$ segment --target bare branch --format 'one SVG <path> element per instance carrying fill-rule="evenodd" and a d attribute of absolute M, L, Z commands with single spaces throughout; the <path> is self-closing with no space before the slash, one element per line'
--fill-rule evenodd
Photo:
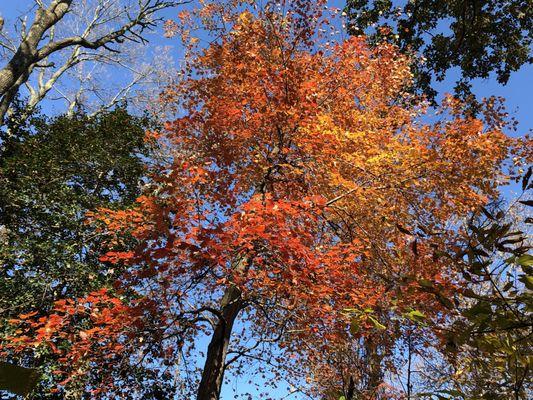
<path fill-rule="evenodd" d="M 1 31 L 0 47 L 13 54 L 6 66 L 0 70 L 0 120 L 3 121 L 7 111 L 22 85 L 26 86 L 30 92 L 29 112 L 42 100 L 61 77 L 75 66 L 83 62 L 113 62 L 110 53 L 121 53 L 126 42 L 145 44 L 147 40 L 144 35 L 146 31 L 153 29 L 160 20 L 155 14 L 160 10 L 188 2 L 176 0 L 138 0 L 131 6 L 125 7 L 111 1 L 98 0 L 88 20 L 84 14 L 87 10 L 82 8 L 80 14 L 72 14 L 76 5 L 85 4 L 78 0 L 52 0 L 47 8 L 41 0 L 34 0 L 35 15 L 30 26 L 26 28 L 26 18 L 21 19 L 19 25 L 21 38 L 18 47 L 9 42 Z M 134 75 L 133 79 L 124 87 L 119 90 L 104 107 L 112 107 L 124 96 L 131 92 L 132 88 L 142 80 L 137 74 L 132 71 Z M 76 15 L 71 23 L 82 29 L 74 29 L 74 33 L 63 37 L 55 34 L 55 27 L 72 18 L 64 19 L 67 14 Z M 63 50 L 73 48 L 68 57 L 58 64 L 57 70 L 46 72 L 43 67 L 55 66 L 56 58 L 62 59 Z M 39 69 L 36 90 L 31 84 L 27 84 L 35 67 Z M 93 58 L 86 57 L 85 49 L 98 50 Z M 47 61 L 54 54 L 54 64 Z M 114 65 L 126 66 L 126 62 L 115 63 Z M 45 44 L 41 44 L 44 39 L 48 39 Z"/>

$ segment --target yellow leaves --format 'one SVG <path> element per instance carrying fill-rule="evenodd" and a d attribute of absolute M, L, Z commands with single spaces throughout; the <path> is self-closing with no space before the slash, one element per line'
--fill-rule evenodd
<path fill-rule="evenodd" d="M 240 13 L 237 19 L 238 24 L 243 25 L 241 26 L 246 26 L 250 24 L 254 18 L 250 11 L 245 11 L 241 13 Z"/>

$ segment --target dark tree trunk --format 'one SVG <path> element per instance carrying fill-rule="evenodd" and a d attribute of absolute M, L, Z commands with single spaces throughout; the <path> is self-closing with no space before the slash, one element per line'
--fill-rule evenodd
<path fill-rule="evenodd" d="M 205 363 L 200 384 L 198 389 L 197 400 L 219 400 L 223 379 L 225 361 L 234 323 L 243 305 L 243 301 L 241 296 L 241 292 L 236 286 L 230 286 L 226 291 L 222 300 L 221 309 L 221 314 L 215 327 L 208 349 Z"/>
<path fill-rule="evenodd" d="M 346 394 L 346 400 L 356 400 L 354 399 L 355 389 L 355 384 L 354 380 L 352 376 L 351 377 L 350 375 L 348 388 Z"/>

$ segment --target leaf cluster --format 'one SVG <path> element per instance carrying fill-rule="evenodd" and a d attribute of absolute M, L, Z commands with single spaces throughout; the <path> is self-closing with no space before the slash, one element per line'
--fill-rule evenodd
<path fill-rule="evenodd" d="M 465 98 L 471 95 L 470 81 L 477 78 L 487 78 L 492 74 L 496 75 L 498 82 L 506 84 L 512 72 L 516 71 L 523 65 L 531 62 L 530 50 L 533 24 L 531 2 L 522 0 L 480 0 L 476 1 L 460 0 L 443 1 L 435 0 L 409 0 L 400 5 L 390 0 L 348 0 L 346 8 L 350 25 L 349 29 L 352 34 L 368 33 L 374 42 L 391 41 L 397 44 L 404 50 L 422 54 L 424 63 L 415 65 L 416 71 L 416 86 L 432 98 L 437 94 L 432 85 L 433 76 L 438 82 L 444 79 L 447 71 L 453 68 L 460 68 L 461 76 L 455 87 L 456 92 Z"/>
<path fill-rule="evenodd" d="M 148 118 L 132 116 L 122 107 L 90 117 L 81 113 L 71 116 L 61 115 L 51 119 L 35 113 L 29 120 L 17 120 L 18 113 L 24 115 L 24 105 L 20 104 L 10 124 L 0 135 L 0 262 L 2 266 L 0 280 L 0 304 L 1 316 L 0 327 L 6 334 L 10 329 L 6 321 L 28 311 L 47 312 L 55 301 L 66 296 L 80 296 L 113 280 L 118 271 L 97 259 L 102 250 L 102 236 L 87 221 L 87 212 L 102 207 L 128 207 L 139 194 L 142 178 L 146 173 L 144 162 L 151 152 L 151 144 L 145 140 L 145 131 L 152 124 Z M 47 356 L 43 354 L 26 362 L 33 365 L 40 364 Z"/>

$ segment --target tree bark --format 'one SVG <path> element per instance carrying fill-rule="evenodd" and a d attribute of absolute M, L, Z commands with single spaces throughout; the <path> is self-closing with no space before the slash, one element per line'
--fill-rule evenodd
<path fill-rule="evenodd" d="M 0 72 L 0 98 L 2 98 L 2 104 L 0 116 L 2 122 L 9 105 L 18 91 L 18 88 L 28 79 L 34 64 L 42 59 L 38 53 L 38 46 L 47 31 L 60 20 L 62 19 L 70 7 L 72 0 L 54 0 L 48 9 L 38 8 L 33 22 L 27 34 L 23 39 L 16 52 L 8 63 Z"/>
<path fill-rule="evenodd" d="M 355 384 L 354 380 L 352 376 L 350 376 L 349 381 L 348 388 L 346 394 L 346 400 L 356 400 L 354 399 L 355 389 Z"/>
<path fill-rule="evenodd" d="M 208 349 L 201 380 L 197 394 L 197 400 L 219 400 L 223 379 L 225 362 L 234 323 L 242 307 L 243 303 L 241 292 L 237 287 L 233 285 L 226 289 L 221 305 L 221 312 L 213 333 Z"/>

